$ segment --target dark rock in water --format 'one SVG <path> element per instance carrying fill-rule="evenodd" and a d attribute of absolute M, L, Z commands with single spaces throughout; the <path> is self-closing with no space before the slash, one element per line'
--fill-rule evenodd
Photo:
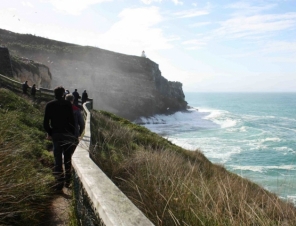
<path fill-rule="evenodd" d="M 170 114 L 177 111 L 186 110 L 187 106 L 181 83 L 169 81 L 161 75 L 158 64 L 150 60 L 149 58 L 127 55 L 92 47 L 76 45 L 47 39 L 30 35 L 18 34 L 0 29 L 0 39 L 3 44 L 8 47 L 10 52 L 17 56 L 21 56 L 44 64 L 49 68 L 52 75 L 52 80 L 51 87 L 59 86 L 61 85 L 73 92 L 76 87 L 80 94 L 86 89 L 90 98 L 94 98 L 94 108 L 98 110 L 105 110 L 126 118 L 130 120 L 134 120 L 142 116 L 148 117 L 157 114 Z"/>

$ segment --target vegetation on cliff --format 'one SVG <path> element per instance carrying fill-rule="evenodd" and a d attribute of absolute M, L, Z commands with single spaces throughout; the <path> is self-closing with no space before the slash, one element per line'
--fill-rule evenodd
<path fill-rule="evenodd" d="M 51 194 L 50 187 L 54 182 L 52 175 L 51 169 L 53 162 L 53 158 L 47 150 L 50 144 L 45 138 L 44 131 L 42 125 L 43 113 L 39 110 L 39 106 L 34 106 L 27 100 L 6 89 L 0 88 L 0 116 L 1 120 L 0 127 L 0 169 L 1 173 L 0 178 L 0 225 L 38 225 L 40 221 L 50 210 L 50 202 L 52 198 Z"/>
<path fill-rule="evenodd" d="M 267 191 L 258 185 L 229 172 L 222 166 L 213 164 L 201 153 L 197 150 L 194 152 L 183 149 L 143 127 L 133 124 L 126 120 L 104 111 L 92 111 L 92 142 L 94 146 L 91 152 L 91 156 L 98 165 L 146 216 L 156 225 L 240 225 L 296 225 L 296 208 L 290 203 L 284 202 L 275 195 Z"/>

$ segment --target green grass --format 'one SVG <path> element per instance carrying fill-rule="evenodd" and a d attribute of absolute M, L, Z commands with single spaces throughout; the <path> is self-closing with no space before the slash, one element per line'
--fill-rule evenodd
<path fill-rule="evenodd" d="M 156 225 L 206 225 L 232 225 L 262 225 L 266 226 L 277 225 L 296 225 L 296 208 L 290 203 L 284 202 L 275 195 L 267 191 L 258 185 L 229 172 L 222 166 L 213 164 L 199 151 L 189 151 L 181 148 L 141 126 L 133 124 L 126 120 L 104 111 L 93 111 L 91 123 L 92 131 L 92 145 L 91 156 L 98 165 L 144 214 Z"/>
<path fill-rule="evenodd" d="M 42 126 L 43 114 L 42 110 L 39 110 L 40 106 L 33 106 L 30 101 L 15 94 L 8 90 L 0 88 L 0 117 L 1 121 L 0 126 L 0 201 L 0 225 L 37 225 L 50 210 L 50 205 L 52 198 L 52 193 L 50 189 L 54 182 L 51 170 L 53 163 L 53 158 L 47 150 L 50 144 L 45 138 L 45 134 Z"/>

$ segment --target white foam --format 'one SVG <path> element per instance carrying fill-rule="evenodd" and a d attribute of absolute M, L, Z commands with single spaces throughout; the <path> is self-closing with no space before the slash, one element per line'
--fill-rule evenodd
<path fill-rule="evenodd" d="M 237 123 L 237 121 L 235 120 L 227 119 L 221 123 L 221 128 L 225 128 L 234 127 Z"/>
<path fill-rule="evenodd" d="M 161 129 L 167 130 L 171 130 L 182 131 L 183 128 L 185 131 L 190 130 L 206 129 L 219 128 L 219 126 L 215 123 L 210 120 L 205 119 L 205 116 L 209 114 L 208 113 L 202 112 L 200 112 L 195 109 L 190 108 L 192 109 L 188 112 L 176 112 L 175 114 L 169 115 L 156 115 L 152 117 L 146 118 L 144 117 L 140 118 L 141 123 L 143 123 L 145 127 L 155 132 L 157 132 L 161 131 Z M 161 125 L 165 125 L 162 128 Z"/>
<path fill-rule="evenodd" d="M 235 170 L 242 170 L 249 171 L 258 172 L 262 173 L 267 171 L 268 170 L 296 170 L 296 165 L 290 165 L 272 166 L 255 166 L 249 165 L 245 166 L 235 165 L 231 165 L 229 166 Z"/>
<path fill-rule="evenodd" d="M 238 119 L 234 119 L 228 111 L 221 110 L 207 109 L 200 109 L 201 112 L 205 112 L 210 113 L 204 118 L 212 121 L 215 123 L 220 125 L 222 129 L 223 128 L 228 128 L 236 126 L 238 121 L 236 120 Z"/>
<path fill-rule="evenodd" d="M 260 140 L 261 143 L 262 141 L 262 143 L 271 141 L 274 142 L 279 142 L 282 140 L 280 138 L 276 137 L 270 137 Z"/>
<path fill-rule="evenodd" d="M 296 207 L 296 195 L 288 195 L 287 197 L 287 201 L 292 202 Z"/>
<path fill-rule="evenodd" d="M 249 171 L 258 172 L 262 173 L 263 171 L 263 166 L 235 166 L 231 165 L 233 166 L 229 166 L 235 170 L 240 170 Z"/>
<path fill-rule="evenodd" d="M 275 147 L 274 150 L 278 151 L 282 151 L 295 152 L 293 149 L 285 146 L 281 147 Z"/>

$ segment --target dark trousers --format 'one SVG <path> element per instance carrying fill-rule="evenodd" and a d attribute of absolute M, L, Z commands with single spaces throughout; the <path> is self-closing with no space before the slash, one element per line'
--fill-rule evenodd
<path fill-rule="evenodd" d="M 52 135 L 53 146 L 53 150 L 55 162 L 54 171 L 53 173 L 55 177 L 57 183 L 56 186 L 57 189 L 62 189 L 64 184 L 64 181 L 69 182 L 70 182 L 71 176 L 71 158 L 75 150 L 76 146 L 76 142 L 74 136 L 70 134 L 56 133 Z M 63 166 L 64 165 L 65 172 L 64 174 Z"/>

